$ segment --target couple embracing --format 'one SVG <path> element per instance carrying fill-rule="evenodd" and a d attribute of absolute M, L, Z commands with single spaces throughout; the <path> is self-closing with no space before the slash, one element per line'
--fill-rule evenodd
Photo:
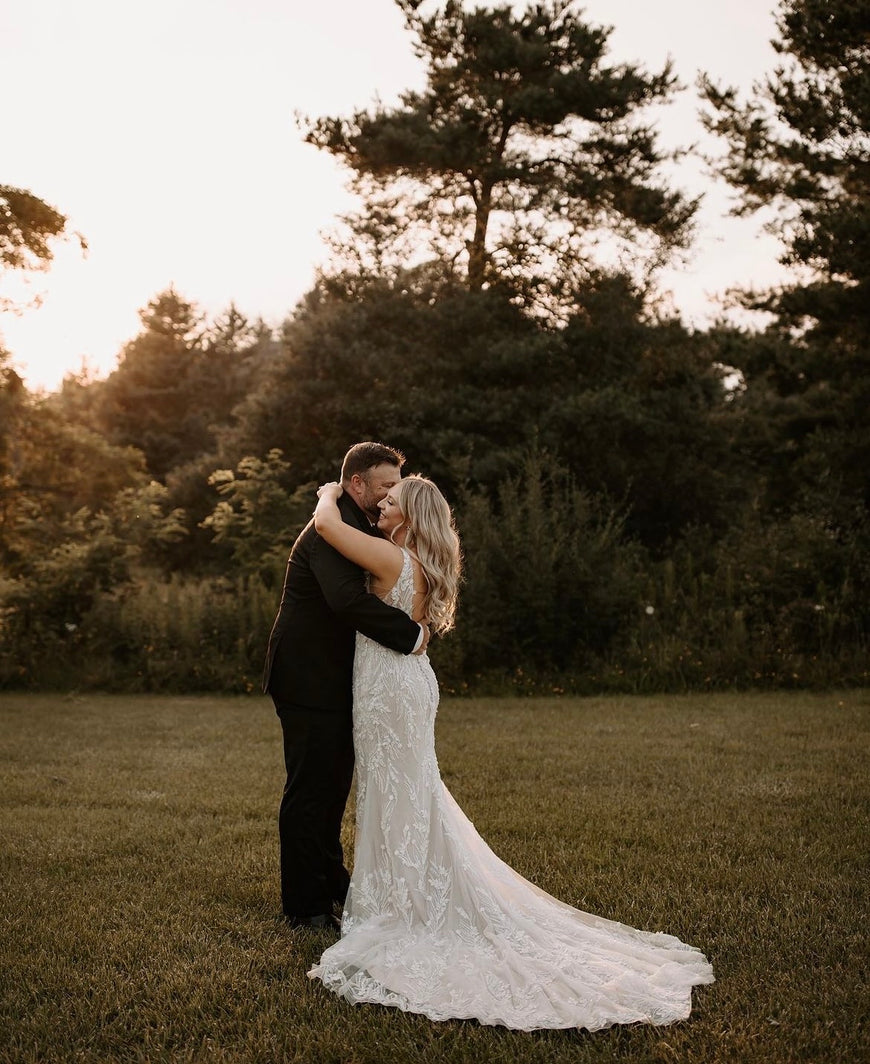
<path fill-rule="evenodd" d="M 321 486 L 314 517 L 292 547 L 279 611 L 269 641 L 265 682 L 281 721 L 287 777 L 279 815 L 282 905 L 290 925 L 341 931 L 309 974 L 350 1002 L 388 1005 L 436 1019 L 467 1018 L 517 1029 L 558 1028 L 599 1029 L 617 1023 L 667 1024 L 690 1015 L 692 986 L 714 980 L 704 954 L 670 935 L 646 932 L 577 910 L 552 898 L 516 873 L 488 848 L 441 781 L 433 740 L 439 689 L 426 653 L 430 632 L 444 633 L 453 625 L 460 571 L 460 546 L 449 505 L 433 482 L 418 476 L 402 477 L 403 455 L 391 448 L 368 442 L 354 445 L 345 457 L 339 482 Z M 339 830 L 356 763 L 356 829 L 352 877 L 344 866 Z"/>

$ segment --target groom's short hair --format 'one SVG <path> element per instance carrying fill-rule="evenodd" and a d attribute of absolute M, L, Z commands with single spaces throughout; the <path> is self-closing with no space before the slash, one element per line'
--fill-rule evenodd
<path fill-rule="evenodd" d="M 342 483 L 349 482 L 352 477 L 357 474 L 364 475 L 372 468 L 382 464 L 388 464 L 397 466 L 401 468 L 405 461 L 405 456 L 399 451 L 394 448 L 379 443 L 367 441 L 356 444 L 349 449 L 344 458 L 340 478 Z"/>

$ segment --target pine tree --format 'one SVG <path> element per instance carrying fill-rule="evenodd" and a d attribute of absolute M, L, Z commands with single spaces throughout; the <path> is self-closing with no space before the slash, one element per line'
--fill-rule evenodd
<path fill-rule="evenodd" d="M 704 77 L 701 88 L 713 111 L 704 116 L 707 128 L 725 138 L 729 150 L 717 167 L 738 192 L 737 213 L 749 213 L 765 208 L 775 213 L 771 227 L 784 241 L 783 263 L 794 268 L 794 280 L 772 291 L 743 293 L 743 303 L 774 315 L 769 341 L 755 346 L 755 355 L 744 368 L 750 386 L 746 395 L 775 430 L 769 499 L 781 509 L 807 505 L 826 511 L 834 527 L 865 521 L 870 495 L 870 275 L 870 0 L 784 0 L 778 12 L 778 39 L 773 42 L 782 60 L 749 102 L 741 102 L 735 90 L 718 88 Z"/>
<path fill-rule="evenodd" d="M 362 199 L 362 211 L 348 218 L 352 238 L 340 249 L 365 269 L 384 275 L 397 266 L 434 256 L 443 268 L 459 274 L 473 291 L 500 280 L 530 301 L 557 305 L 582 279 L 593 260 L 592 243 L 605 231 L 610 252 L 629 249 L 634 265 L 644 256 L 650 267 L 686 241 L 695 204 L 661 183 L 656 172 L 664 158 L 651 125 L 639 113 L 647 105 L 668 99 L 678 86 L 669 65 L 652 75 L 637 66 L 606 63 L 609 30 L 583 23 L 570 0 L 537 3 L 517 15 L 510 5 L 466 10 L 458 0 L 449 0 L 427 17 L 416 0 L 397 0 L 426 71 L 426 89 L 403 94 L 400 106 L 303 121 L 307 141 L 334 154 L 353 171 L 352 186 Z"/>
<path fill-rule="evenodd" d="M 113 443 L 133 445 L 144 452 L 151 475 L 162 479 L 175 464 L 204 450 L 210 441 L 208 430 L 209 411 L 197 402 L 191 386 L 201 357 L 200 316 L 196 308 L 171 288 L 156 296 L 140 314 L 143 331 L 125 346 L 117 368 L 98 388 L 98 421 Z"/>

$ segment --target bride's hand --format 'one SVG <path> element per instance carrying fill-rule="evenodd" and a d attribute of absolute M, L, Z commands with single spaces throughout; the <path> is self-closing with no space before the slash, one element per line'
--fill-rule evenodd
<path fill-rule="evenodd" d="M 343 492 L 342 485 L 338 482 L 329 482 L 320 486 L 317 490 L 317 498 L 325 497 L 337 500 Z"/>

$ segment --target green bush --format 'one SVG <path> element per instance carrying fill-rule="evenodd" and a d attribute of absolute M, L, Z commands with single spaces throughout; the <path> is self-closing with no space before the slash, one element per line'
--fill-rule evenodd
<path fill-rule="evenodd" d="M 457 632 L 447 637 L 458 645 L 451 653 L 436 656 L 447 665 L 442 680 L 452 689 L 475 688 L 475 679 L 516 676 L 518 669 L 532 675 L 563 675 L 587 669 L 589 664 L 621 643 L 643 578 L 642 551 L 622 535 L 622 517 L 616 506 L 578 490 L 571 477 L 540 452 L 531 452 L 516 475 L 503 482 L 494 502 L 482 493 L 468 495 L 461 503 L 459 516 L 466 570 Z"/>
<path fill-rule="evenodd" d="M 444 691 L 516 694 L 681 691 L 693 689 L 866 684 L 870 679 L 867 639 L 870 565 L 861 521 L 845 532 L 814 514 L 798 514 L 765 523 L 756 515 L 739 515 L 730 534 L 720 540 L 709 529 L 695 528 L 672 546 L 664 558 L 654 557 L 626 535 L 619 506 L 578 489 L 569 474 L 536 450 L 492 498 L 481 491 L 466 492 L 457 505 L 466 569 L 456 630 L 433 644 L 431 655 Z M 256 533 L 246 497 L 239 495 L 225 525 L 237 554 L 235 576 L 169 575 L 141 559 L 159 556 L 147 546 L 174 534 L 174 515 L 161 512 L 159 491 L 123 494 L 110 519 L 81 512 L 70 518 L 68 541 L 34 560 L 27 572 L 0 585 L 0 685 L 7 687 L 167 691 L 250 691 L 258 689 L 265 646 L 280 594 L 287 536 L 278 527 L 265 539 Z M 273 477 L 263 464 L 242 468 L 234 483 L 260 496 Z M 123 540 L 118 532 L 124 515 L 129 526 Z M 304 499 L 285 500 L 294 513 Z"/>
<path fill-rule="evenodd" d="M 248 693 L 259 688 L 265 646 L 276 605 L 275 594 L 257 577 L 240 577 L 234 581 L 221 578 L 187 580 L 176 576 L 167 580 L 158 574 L 143 574 L 129 587 L 100 594 L 76 624 L 56 633 L 48 654 L 32 654 L 27 646 L 5 644 L 0 657 L 0 682 L 7 686 L 100 688 L 108 690 L 177 691 L 217 690 Z"/>

